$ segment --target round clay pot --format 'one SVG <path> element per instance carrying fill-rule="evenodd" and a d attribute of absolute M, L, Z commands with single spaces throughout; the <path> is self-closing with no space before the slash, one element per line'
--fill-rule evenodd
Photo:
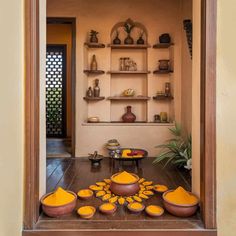
<path fill-rule="evenodd" d="M 159 42 L 162 43 L 170 43 L 171 41 L 170 35 L 167 33 L 165 33 L 159 36 Z"/>
<path fill-rule="evenodd" d="M 130 123 L 131 123 L 135 122 L 136 118 L 136 117 L 131 111 L 132 106 L 131 108 L 131 106 L 127 106 L 127 111 L 122 117 L 123 122 Z"/>
<path fill-rule="evenodd" d="M 121 41 L 118 36 L 113 40 L 113 44 L 119 45 L 120 43 L 121 45 Z"/>
<path fill-rule="evenodd" d="M 125 38 L 124 43 L 125 44 L 133 44 L 134 42 L 133 38 L 130 36 L 130 34 L 128 34 L 128 36 Z"/>
<path fill-rule="evenodd" d="M 132 183 L 128 184 L 123 184 L 114 182 L 113 177 L 118 174 L 116 174 L 111 177 L 111 183 L 110 188 L 111 192 L 117 195 L 122 196 L 131 196 L 136 194 L 140 189 L 138 181 L 139 181 L 139 177 L 137 175 L 133 174 L 136 178 L 136 181 Z"/>
<path fill-rule="evenodd" d="M 74 192 L 70 191 L 67 192 L 71 194 L 75 197 L 73 201 L 67 204 L 59 206 L 52 206 L 44 204 L 43 201 L 44 199 L 53 193 L 54 192 L 49 193 L 45 195 L 41 198 L 42 209 L 44 213 L 50 217 L 59 217 L 61 216 L 70 214 L 74 210 L 76 206 L 77 196 Z"/>
<path fill-rule="evenodd" d="M 174 190 L 169 190 L 163 194 L 163 203 L 166 210 L 170 213 L 176 216 L 181 217 L 187 217 L 191 216 L 196 213 L 197 209 L 198 209 L 199 201 L 198 201 L 194 204 L 185 204 L 179 205 L 181 204 L 175 204 L 169 201 L 165 198 L 166 194 L 173 191 Z M 192 195 L 193 195 L 196 196 L 190 192 L 188 193 Z"/>

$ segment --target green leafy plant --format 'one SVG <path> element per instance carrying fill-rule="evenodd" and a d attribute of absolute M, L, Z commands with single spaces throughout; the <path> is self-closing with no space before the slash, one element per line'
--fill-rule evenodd
<path fill-rule="evenodd" d="M 98 36 L 96 35 L 100 33 L 94 30 L 91 30 L 90 32 L 90 36 L 93 37 Z"/>
<path fill-rule="evenodd" d="M 124 24 L 124 29 L 127 34 L 130 34 L 135 25 L 131 24 L 127 22 Z"/>
<path fill-rule="evenodd" d="M 156 164 L 161 162 L 165 162 L 164 167 L 165 167 L 170 164 L 172 164 L 180 168 L 183 167 L 189 170 L 191 170 L 192 166 L 192 146 L 191 135 L 186 136 L 188 137 L 183 137 L 181 127 L 179 124 L 175 123 L 175 127 L 169 129 L 172 134 L 174 137 L 166 142 L 165 144 L 159 145 L 158 144 L 157 148 L 162 148 L 161 152 L 156 158 L 153 162 L 153 164 Z"/>

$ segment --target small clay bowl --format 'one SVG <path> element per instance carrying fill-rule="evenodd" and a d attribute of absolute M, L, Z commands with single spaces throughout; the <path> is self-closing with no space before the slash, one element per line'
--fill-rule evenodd
<path fill-rule="evenodd" d="M 169 190 L 168 189 L 168 188 L 165 190 L 164 191 L 160 190 L 159 190 L 155 187 L 159 185 L 155 185 L 153 189 L 155 192 L 159 193 L 163 193 Z"/>
<path fill-rule="evenodd" d="M 138 203 L 141 204 L 142 206 L 142 207 L 138 209 L 135 209 L 130 206 L 136 202 L 131 202 L 133 203 L 129 203 L 127 206 L 128 209 L 133 213 L 139 213 L 143 211 L 145 207 L 142 203 Z"/>
<path fill-rule="evenodd" d="M 161 207 L 159 206 L 155 206 L 161 209 L 161 212 L 159 213 L 155 213 L 150 211 L 149 209 L 150 205 L 146 207 L 145 210 L 145 211 L 149 216 L 154 217 L 158 217 L 162 215 L 163 215 L 164 211 L 165 210 Z"/>
<path fill-rule="evenodd" d="M 56 218 L 57 217 L 58 217 L 72 213 L 76 206 L 77 196 L 74 192 L 70 191 L 66 191 L 69 193 L 73 195 L 74 196 L 74 200 L 69 203 L 62 205 L 58 206 L 54 206 L 48 205 L 44 203 L 43 204 L 43 200 L 50 195 L 54 193 L 55 192 L 51 192 L 43 196 L 40 201 L 42 205 L 42 209 L 44 213 L 50 217 Z"/>
<path fill-rule="evenodd" d="M 138 191 L 139 193 L 140 187 L 138 181 L 139 181 L 139 177 L 137 175 L 133 174 L 132 174 L 136 179 L 135 181 L 127 184 L 123 183 L 118 183 L 114 181 L 114 177 L 120 173 L 116 173 L 111 177 L 111 181 L 110 190 L 115 194 L 121 196 L 130 196 L 135 195 Z"/>
<path fill-rule="evenodd" d="M 79 191 L 77 194 L 78 196 L 81 200 L 86 200 L 91 198 L 93 195 L 93 191 L 89 189 L 82 189 L 80 190 Z M 81 191 L 85 191 L 83 190 L 89 191 L 90 195 L 89 196 L 85 196 L 81 195 Z"/>
<path fill-rule="evenodd" d="M 92 209 L 93 213 L 91 214 L 85 214 L 79 213 L 79 210 L 83 207 L 80 207 L 77 211 L 77 213 L 81 218 L 86 219 L 91 219 L 94 215 L 96 211 L 96 208 L 92 206 L 87 206 L 85 207 L 90 207 Z"/>
<path fill-rule="evenodd" d="M 171 202 L 166 199 L 166 195 L 175 190 L 170 190 L 166 192 L 165 192 L 162 197 L 163 197 L 163 203 L 166 210 L 170 213 L 176 216 L 181 217 L 187 217 L 191 216 L 195 214 L 198 208 L 199 203 L 199 199 L 196 203 L 192 204 L 175 204 Z M 190 192 L 187 192 L 197 198 L 198 198 L 197 196 Z"/>
<path fill-rule="evenodd" d="M 111 203 L 106 203 L 102 204 L 99 208 L 99 211 L 103 213 L 104 214 L 110 215 L 116 212 L 117 208 L 117 206 L 115 204 Z M 111 210 L 108 210 L 102 209 L 102 206 L 106 204 L 110 204 L 114 206 L 115 207 Z"/>

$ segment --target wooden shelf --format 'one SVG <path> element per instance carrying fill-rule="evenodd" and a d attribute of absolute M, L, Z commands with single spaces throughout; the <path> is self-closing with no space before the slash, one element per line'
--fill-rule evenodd
<path fill-rule="evenodd" d="M 154 100 L 157 100 L 166 101 L 164 100 L 169 101 L 175 98 L 172 97 L 174 96 L 172 96 L 158 95 L 153 97 Z"/>
<path fill-rule="evenodd" d="M 109 71 L 106 73 L 113 74 L 148 74 L 151 72 L 149 71 Z"/>
<path fill-rule="evenodd" d="M 88 74 L 92 74 L 97 75 L 103 74 L 106 72 L 102 70 L 84 70 L 84 73 Z"/>
<path fill-rule="evenodd" d="M 153 74 L 166 74 L 173 73 L 173 70 L 157 70 L 153 71 Z"/>
<path fill-rule="evenodd" d="M 83 44 L 89 48 L 105 48 L 105 44 L 99 43 L 85 43 Z"/>
<path fill-rule="evenodd" d="M 87 101 L 100 101 L 105 99 L 105 97 L 84 97 L 83 99 Z"/>
<path fill-rule="evenodd" d="M 96 123 L 92 123 L 86 122 L 82 123 L 83 126 L 145 126 L 173 126 L 174 124 L 173 122 L 169 123 L 159 123 L 153 122 L 139 121 L 132 123 L 127 123 L 120 121 L 110 121 L 112 122 L 106 121 L 101 121 Z"/>
<path fill-rule="evenodd" d="M 108 44 L 108 47 L 111 47 L 111 49 L 146 49 L 152 47 L 148 44 L 129 44 L 131 45 L 125 44 Z"/>
<path fill-rule="evenodd" d="M 146 101 L 150 99 L 150 97 L 146 96 L 111 96 L 106 99 L 110 100 L 114 100 L 118 101 L 123 100 L 137 100 Z"/>
<path fill-rule="evenodd" d="M 173 43 L 161 43 L 153 45 L 153 48 L 156 49 L 168 48 L 173 45 L 175 44 Z"/>

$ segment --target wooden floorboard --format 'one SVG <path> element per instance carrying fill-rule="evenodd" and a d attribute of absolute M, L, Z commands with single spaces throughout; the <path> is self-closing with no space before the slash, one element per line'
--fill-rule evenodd
<path fill-rule="evenodd" d="M 87 158 L 50 159 L 47 160 L 47 192 L 51 191 L 55 189 L 59 186 L 77 192 L 83 188 L 88 188 L 88 186 L 109 177 L 118 171 L 123 169 L 137 174 L 142 177 L 154 182 L 154 184 L 165 184 L 171 189 L 178 187 L 180 185 L 187 189 L 190 189 L 190 181 L 191 179 L 185 170 L 183 174 L 175 168 L 163 168 L 163 164 L 155 165 L 152 164 L 153 158 L 147 157 L 142 163 L 139 169 L 138 169 L 130 162 L 120 166 L 117 164 L 115 169 L 111 164 L 110 159 L 105 157 L 100 168 L 91 167 L 90 163 Z M 204 227 L 200 218 L 200 213 L 188 218 L 178 218 L 165 212 L 163 216 L 156 218 L 152 218 L 148 216 L 143 212 L 140 214 L 131 214 L 125 206 L 118 206 L 117 212 L 113 215 L 105 215 L 101 214 L 97 211 L 92 220 L 85 220 L 78 217 L 76 210 L 70 215 L 57 218 L 50 218 L 43 214 L 42 213 L 36 227 L 37 230 L 48 230 L 50 231 L 65 230 L 85 231 L 90 230 L 92 231 L 101 230 L 109 231 L 114 230 L 154 230 L 167 229 L 176 230 L 185 229 L 202 231 Z M 84 201 L 78 200 L 77 203 L 76 209 L 84 205 L 94 205 L 97 209 L 102 202 L 100 199 L 93 197 L 92 199 Z M 157 194 L 143 203 L 146 205 L 155 204 L 162 206 L 162 201 L 161 194 Z"/>

